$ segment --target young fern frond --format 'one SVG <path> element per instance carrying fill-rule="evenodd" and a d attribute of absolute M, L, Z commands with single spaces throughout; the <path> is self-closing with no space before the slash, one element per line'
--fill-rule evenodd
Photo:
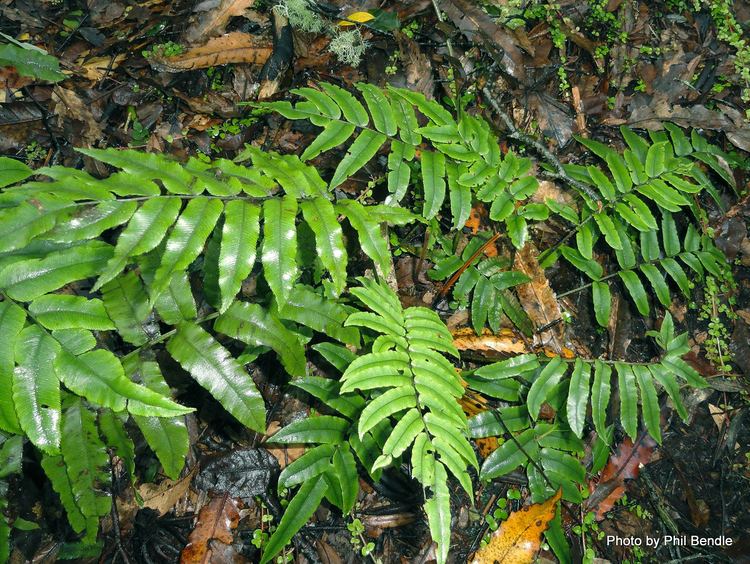
<path fill-rule="evenodd" d="M 456 400 L 463 395 L 463 387 L 456 370 L 443 353 L 459 358 L 450 333 L 436 314 L 427 308 L 414 307 L 402 309 L 397 296 L 385 286 L 366 279 L 360 279 L 362 287 L 351 290 L 371 312 L 353 313 L 346 324 L 369 328 L 381 334 L 373 344 L 372 351 L 354 360 L 343 374 L 341 392 L 360 390 L 371 399 L 360 415 L 357 428 L 360 437 L 390 417 L 395 417 L 397 423 L 383 446 L 382 453 L 373 464 L 373 469 L 389 466 L 410 448 L 413 473 L 427 491 L 425 507 L 431 530 L 438 545 L 438 561 L 445 562 L 450 540 L 449 524 L 450 520 L 450 505 L 446 491 L 447 470 L 455 477 L 471 497 L 473 489 L 466 467 L 477 465 L 475 455 L 466 438 L 466 419 Z"/>

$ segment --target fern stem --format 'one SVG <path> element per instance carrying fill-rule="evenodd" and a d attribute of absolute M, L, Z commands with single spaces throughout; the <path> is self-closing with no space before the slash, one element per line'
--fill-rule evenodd
<path fill-rule="evenodd" d="M 123 357 L 123 361 L 135 355 L 139 354 L 141 350 L 148 349 L 172 337 L 177 331 L 177 326 L 175 328 L 160 335 L 160 336 L 150 340 L 133 350 Z M 196 324 L 201 324 L 219 317 L 220 312 L 214 312 L 196 320 L 192 321 Z"/>

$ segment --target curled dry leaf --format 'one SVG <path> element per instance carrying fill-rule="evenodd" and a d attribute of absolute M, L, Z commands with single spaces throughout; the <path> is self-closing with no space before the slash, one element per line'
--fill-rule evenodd
<path fill-rule="evenodd" d="M 485 328 L 481 335 L 476 335 L 475 331 L 471 328 L 462 328 L 452 332 L 453 340 L 454 344 L 458 350 L 463 351 L 496 352 L 511 355 L 526 353 L 528 349 L 524 341 L 516 335 L 513 331 L 506 329 L 502 329 L 496 334 Z"/>
<path fill-rule="evenodd" d="M 268 43 L 250 35 L 240 32 L 234 32 L 208 40 L 205 44 L 190 49 L 179 55 L 161 58 L 154 57 L 148 61 L 155 70 L 162 72 L 180 72 L 235 63 L 264 64 L 272 53 L 272 47 Z"/>
<path fill-rule="evenodd" d="M 557 510 L 557 506 L 563 490 L 559 490 L 556 494 L 545 502 L 524 507 L 520 510 L 512 513 L 493 535 L 488 545 L 476 553 L 472 564 L 492 564 L 499 562 L 506 564 L 531 564 L 539 550 L 543 534 L 547 529 Z"/>
<path fill-rule="evenodd" d="M 198 15 L 196 22 L 187 29 L 185 33 L 185 39 L 192 44 L 208 36 L 221 34 L 232 17 L 240 16 L 255 3 L 255 0 L 220 0 L 216 6 L 208 11 Z"/>
<path fill-rule="evenodd" d="M 650 461 L 656 443 L 648 434 L 641 434 L 635 446 L 629 437 L 620 444 L 616 453 L 610 459 L 603 471 L 597 483 L 591 482 L 588 487 L 592 493 L 586 500 L 584 504 L 584 512 L 596 511 L 596 520 L 602 520 L 604 516 L 625 493 L 625 479 L 637 479 L 641 464 L 645 465 Z"/>
<path fill-rule="evenodd" d="M 551 347 L 555 352 L 559 353 L 563 350 L 565 341 L 565 324 L 561 322 L 562 314 L 559 304 L 546 276 L 537 259 L 538 251 L 532 243 L 528 243 L 516 253 L 514 261 L 514 268 L 529 277 L 531 281 L 516 287 L 516 291 L 520 301 L 531 320 L 537 329 L 546 328 L 541 334 L 537 335 L 539 342 L 534 344 Z"/>
<path fill-rule="evenodd" d="M 233 531 L 238 525 L 240 518 L 239 511 L 240 507 L 238 501 L 226 494 L 213 499 L 201 509 L 195 526 L 188 539 L 188 543 L 183 550 L 180 557 L 180 564 L 222 564 L 226 562 L 235 562 L 237 554 L 232 546 L 233 538 Z"/>
<path fill-rule="evenodd" d="M 189 474 L 177 481 L 166 479 L 158 484 L 144 483 L 138 487 L 138 492 L 143 501 L 143 507 L 152 509 L 162 516 L 169 512 L 188 491 L 192 480 L 199 466 L 195 465 L 192 469 Z"/>

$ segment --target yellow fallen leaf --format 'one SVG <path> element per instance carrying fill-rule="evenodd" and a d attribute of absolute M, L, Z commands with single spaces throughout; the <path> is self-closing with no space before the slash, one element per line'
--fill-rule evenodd
<path fill-rule="evenodd" d="M 531 564 L 539 550 L 543 533 L 547 530 L 550 521 L 554 518 L 558 502 L 561 498 L 562 490 L 558 490 L 555 495 L 543 503 L 527 506 L 518 511 L 512 513 L 508 518 L 493 535 L 489 543 L 475 554 L 472 564 L 493 564 L 497 562 L 504 564 Z"/>
<path fill-rule="evenodd" d="M 485 351 L 490 351 L 512 355 L 513 354 L 522 354 L 528 352 L 527 346 L 522 339 L 517 336 L 511 330 L 505 329 L 501 329 L 496 335 L 487 329 L 484 329 L 482 335 L 477 336 L 473 329 L 469 328 L 462 328 L 452 332 L 453 340 L 454 344 L 458 350 Z"/>
<path fill-rule="evenodd" d="M 355 12 L 345 17 L 348 19 L 339 21 L 338 26 L 344 27 L 356 25 L 356 23 L 365 23 L 374 19 L 374 17 L 371 13 L 367 12 Z"/>

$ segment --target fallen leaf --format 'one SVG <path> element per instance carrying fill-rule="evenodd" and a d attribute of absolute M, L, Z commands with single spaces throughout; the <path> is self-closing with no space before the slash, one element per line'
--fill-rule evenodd
<path fill-rule="evenodd" d="M 710 414 L 713 420 L 717 427 L 720 433 L 724 427 L 729 421 L 726 411 L 722 408 L 710 403 L 709 402 L 708 406 Z"/>
<path fill-rule="evenodd" d="M 538 253 L 536 247 L 531 243 L 527 243 L 524 247 L 517 251 L 514 261 L 514 268 L 529 277 L 532 281 L 515 287 L 518 297 L 527 314 L 537 329 L 544 328 L 546 329 L 534 337 L 541 342 L 535 344 L 551 347 L 558 355 L 563 350 L 565 341 L 565 323 L 561 322 L 562 314 L 559 304 L 546 276 L 537 259 Z"/>
<path fill-rule="evenodd" d="M 353 26 L 357 23 L 365 23 L 374 19 L 375 17 L 374 15 L 368 12 L 361 12 L 355 12 L 347 16 L 346 15 L 346 20 L 342 20 L 338 22 L 338 25 L 342 27 Z"/>
<path fill-rule="evenodd" d="M 399 48 L 402 64 L 405 72 L 406 86 L 411 90 L 423 93 L 428 98 L 433 98 L 435 87 L 431 62 L 421 49 L 419 43 L 408 37 L 402 33 L 396 33 L 395 35 Z"/>
<path fill-rule="evenodd" d="M 573 128 L 574 118 L 570 113 L 568 107 L 563 104 L 553 97 L 543 92 L 531 92 L 528 97 L 528 106 L 532 111 L 539 125 L 539 127 L 545 136 L 555 140 L 558 147 L 565 147 L 571 140 L 573 136 Z"/>
<path fill-rule="evenodd" d="M 90 103 L 83 100 L 75 91 L 56 85 L 53 90 L 53 111 L 57 118 L 59 126 L 63 128 L 68 138 L 77 138 L 77 144 L 88 147 L 103 138 L 102 124 L 96 121 L 91 111 Z M 71 127 L 76 130 L 72 132 Z"/>
<path fill-rule="evenodd" d="M 188 42 L 193 43 L 208 36 L 221 34 L 232 17 L 240 16 L 244 14 L 246 10 L 253 6 L 256 0 L 221 0 L 218 4 L 206 13 L 200 14 L 194 24 L 185 31 L 185 38 Z M 200 4 L 205 5 L 206 1 Z"/>
<path fill-rule="evenodd" d="M 285 468 L 289 464 L 303 455 L 305 451 L 305 447 L 301 445 L 294 446 L 280 445 L 275 445 L 272 447 L 266 446 L 266 451 L 276 458 L 281 469 Z M 281 429 L 281 424 L 277 421 L 273 421 L 268 425 L 266 436 L 270 437 Z"/>
<path fill-rule="evenodd" d="M 499 25 L 479 6 L 468 0 L 453 0 L 442 3 L 441 8 L 456 26 L 471 42 L 477 34 L 480 37 L 485 47 L 505 73 L 522 82 L 526 78 L 525 67 L 525 58 L 519 46 L 527 42 L 517 39 L 512 30 L 504 26 Z"/>
<path fill-rule="evenodd" d="M 149 62 L 154 69 L 161 72 L 182 72 L 188 70 L 200 69 L 235 63 L 264 64 L 272 53 L 272 47 L 266 41 L 242 32 L 233 32 L 222 36 L 210 39 L 204 44 L 190 49 L 179 55 L 161 58 L 157 57 L 150 58 Z"/>
<path fill-rule="evenodd" d="M 181 553 L 180 564 L 222 564 L 226 562 L 234 562 L 237 554 L 232 546 L 233 538 L 233 530 L 237 528 L 240 519 L 239 510 L 240 506 L 238 501 L 228 495 L 228 493 L 214 498 L 200 510 L 196 524 L 188 539 L 188 543 Z"/>
<path fill-rule="evenodd" d="M 104 56 L 89 58 L 84 60 L 83 58 L 76 62 L 80 67 L 81 71 L 80 74 L 86 78 L 93 81 L 98 81 L 103 79 L 108 71 L 110 72 L 117 68 L 127 57 L 124 52 L 113 57 L 109 56 Z"/>
<path fill-rule="evenodd" d="M 543 533 L 547 530 L 550 521 L 554 518 L 562 492 L 561 488 L 557 493 L 545 502 L 524 507 L 520 510 L 512 513 L 493 535 L 487 546 L 477 552 L 474 557 L 473 564 L 493 564 L 497 562 L 505 564 L 531 564 L 539 550 Z"/>
<path fill-rule="evenodd" d="M 483 351 L 489 351 L 508 354 L 520 354 L 528 352 L 525 342 L 512 331 L 507 329 L 502 329 L 496 334 L 485 328 L 481 335 L 476 335 L 475 331 L 471 328 L 462 328 L 452 332 L 453 340 L 454 344 L 458 350 Z"/>
<path fill-rule="evenodd" d="M 626 438 L 619 446 L 616 454 L 612 455 L 608 463 L 602 472 L 597 483 L 590 482 L 589 489 L 592 493 L 584 503 L 584 512 L 596 511 L 596 520 L 602 520 L 604 516 L 625 493 L 625 480 L 638 478 L 641 464 L 646 465 L 652 456 L 656 442 L 648 435 L 642 434 L 639 441 L 634 445 L 630 438 Z"/>
<path fill-rule="evenodd" d="M 195 465 L 189 474 L 177 481 L 166 479 L 158 484 L 144 483 L 138 487 L 138 492 L 143 501 L 143 506 L 152 509 L 162 516 L 171 510 L 177 503 L 188 491 L 191 482 L 199 466 Z"/>
<path fill-rule="evenodd" d="M 492 408 L 487 399 L 482 394 L 466 388 L 464 394 L 458 401 L 466 415 L 471 417 Z M 482 457 L 485 458 L 500 446 L 496 437 L 474 438 L 474 442 L 477 446 Z"/>
<path fill-rule="evenodd" d="M 201 469 L 193 484 L 195 490 L 210 491 L 216 493 L 228 493 L 232 498 L 250 499 L 267 491 L 279 470 L 275 458 L 264 449 L 260 448 L 251 449 L 235 449 L 227 453 L 213 456 L 202 462 Z"/>

